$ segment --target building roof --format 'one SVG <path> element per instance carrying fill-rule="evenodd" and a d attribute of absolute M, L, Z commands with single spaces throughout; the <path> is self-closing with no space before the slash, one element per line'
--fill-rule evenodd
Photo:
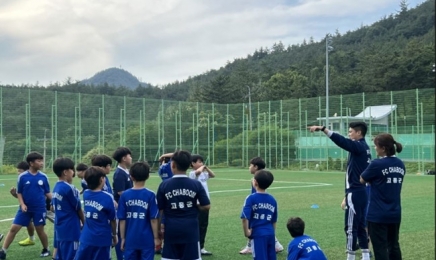
<path fill-rule="evenodd" d="M 328 117 L 330 121 L 330 119 L 343 119 L 345 118 L 359 120 L 363 120 L 367 119 L 376 120 L 382 119 L 388 116 L 397 108 L 397 107 L 396 103 L 392 105 L 388 105 L 370 106 L 366 107 L 365 110 L 355 116 L 336 116 L 336 113 L 333 117 Z M 324 120 L 327 118 L 325 117 L 319 117 L 321 118 L 317 118 L 317 120 Z"/>

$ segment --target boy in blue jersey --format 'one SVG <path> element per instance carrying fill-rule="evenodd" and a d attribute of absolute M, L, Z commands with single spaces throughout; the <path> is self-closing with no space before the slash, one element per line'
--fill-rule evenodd
<path fill-rule="evenodd" d="M 74 162 L 68 158 L 58 158 L 53 163 L 53 170 L 59 180 L 55 185 L 52 195 L 52 204 L 55 211 L 55 234 L 57 246 L 56 259 L 61 260 L 73 260 L 75 257 L 79 242 L 81 227 L 84 223 L 84 215 L 82 210 L 79 196 L 79 192 L 72 183 L 74 176 Z"/>
<path fill-rule="evenodd" d="M 162 180 L 163 181 L 164 181 L 173 177 L 173 174 L 171 170 L 171 162 L 170 160 L 173 153 L 169 153 L 162 155 L 159 159 L 159 160 L 161 163 L 161 165 L 158 170 L 158 174 Z"/>
<path fill-rule="evenodd" d="M 34 238 L 34 233 L 35 229 L 32 221 L 30 221 L 28 227 L 27 225 L 28 238 L 27 238 L 17 243 L 21 246 L 35 245 Z M 25 160 L 21 162 L 16 165 L 18 175 L 29 169 L 29 165 Z M 10 193 L 13 197 L 18 198 L 17 195 L 17 190 L 15 186 L 10 189 Z M 0 240 L 0 241 L 3 236 L 2 234 Z"/>
<path fill-rule="evenodd" d="M 189 178 L 198 180 L 203 186 L 210 200 L 209 190 L 207 182 L 210 178 L 214 178 L 215 174 L 203 163 L 203 157 L 199 155 L 191 155 L 191 165 L 193 170 L 189 174 Z M 200 242 L 200 249 L 202 255 L 212 255 L 212 253 L 208 251 L 204 248 L 206 235 L 208 226 L 209 216 L 209 211 L 199 211 L 199 220 Z"/>
<path fill-rule="evenodd" d="M 102 190 L 105 184 L 106 173 L 100 167 L 92 166 L 85 171 L 85 179 L 88 185 L 88 189 L 83 193 L 85 221 L 80 238 L 80 243 L 76 255 L 75 260 L 109 260 L 111 247 L 116 245 L 118 241 L 116 233 L 116 213 L 112 194 Z"/>
<path fill-rule="evenodd" d="M 301 218 L 297 217 L 293 217 L 288 220 L 287 224 L 287 228 L 289 232 L 293 239 L 288 246 L 288 253 L 287 260 L 327 260 L 325 255 L 319 246 L 316 240 L 309 236 L 304 234 L 305 227 L 305 223 Z"/>
<path fill-rule="evenodd" d="M 111 187 L 110 182 L 107 176 L 110 172 L 111 170 L 112 160 L 109 156 L 105 155 L 95 155 L 91 160 L 91 165 L 94 166 L 100 167 L 105 174 L 105 181 L 102 190 L 107 192 L 112 195 L 113 195 L 113 191 Z M 85 180 L 86 182 L 86 177 Z"/>
<path fill-rule="evenodd" d="M 130 177 L 134 183 L 133 188 L 127 190 L 122 193 L 119 200 L 118 206 L 117 216 L 119 220 L 119 232 L 121 239 L 120 246 L 124 253 L 124 260 L 153 260 L 155 252 L 155 245 L 160 244 L 158 224 L 159 211 L 157 205 L 155 193 L 145 187 L 145 182 L 149 177 L 150 168 L 148 164 L 143 162 L 137 162 L 130 167 Z"/>
<path fill-rule="evenodd" d="M 273 196 L 267 193 L 266 190 L 273 182 L 274 178 L 271 172 L 264 170 L 258 170 L 254 175 L 252 183 L 256 190 L 256 192 L 248 196 L 245 200 L 241 215 L 243 229 L 245 237 L 251 240 L 253 260 L 276 260 L 275 241 L 275 226 L 277 221 L 278 213 L 277 203 Z"/>
<path fill-rule="evenodd" d="M 162 260 L 174 259 L 187 260 L 194 260 L 201 259 L 199 240 L 198 210 L 210 210 L 210 202 L 205 190 L 199 181 L 190 179 L 186 174 L 187 169 L 191 166 L 191 156 L 189 152 L 181 150 L 175 152 L 171 159 L 171 168 L 174 175 L 171 179 L 161 182 L 157 192 L 157 200 L 160 213 L 160 218 L 165 217 L 164 236 L 164 244 L 162 252 Z"/>
<path fill-rule="evenodd" d="M 85 180 L 84 178 L 84 174 L 86 170 L 88 167 L 87 165 L 83 163 L 79 163 L 76 167 L 77 176 L 81 179 L 81 185 L 82 191 L 81 189 L 80 194 L 84 194 L 82 193 L 87 189 L 87 185 Z"/>
<path fill-rule="evenodd" d="M 118 164 L 113 176 L 113 193 L 115 201 L 118 203 L 121 194 L 126 190 L 132 188 L 132 182 L 129 175 L 129 169 L 132 163 L 131 150 L 126 147 L 118 147 L 115 151 L 112 157 Z M 120 234 L 118 231 L 118 243 L 115 247 L 116 255 L 118 260 L 123 260 L 123 253 L 120 247 Z M 119 231 L 119 223 L 117 227 Z"/>
<path fill-rule="evenodd" d="M 360 175 L 368 166 L 371 160 L 371 155 L 369 147 L 365 140 L 365 136 L 367 132 L 367 126 L 365 122 L 352 122 L 349 124 L 348 139 L 335 132 L 331 131 L 324 126 L 313 126 L 309 127 L 310 132 L 320 131 L 327 135 L 339 147 L 349 152 L 348 156 L 345 180 L 345 196 L 342 203 L 343 208 L 345 208 L 345 230 L 347 241 L 346 247 L 347 251 L 347 260 L 355 260 L 356 257 L 357 243 L 362 250 L 362 260 L 369 260 L 368 236 L 365 227 L 365 214 L 368 201 L 365 185 L 360 182 Z"/>
<path fill-rule="evenodd" d="M 162 181 L 164 181 L 173 177 L 173 174 L 171 168 L 171 158 L 173 154 L 174 153 L 167 153 L 160 156 L 159 161 L 161 164 L 158 170 L 158 174 L 160 177 Z M 161 254 L 163 240 L 161 240 L 161 244 L 158 244 L 155 249 L 155 253 L 157 254 Z M 164 217 L 161 221 L 160 230 L 161 230 L 160 234 L 162 235 L 163 234 L 164 226 Z M 160 238 L 163 239 L 163 237 Z"/>
<path fill-rule="evenodd" d="M 265 161 L 260 157 L 255 157 L 250 160 L 250 162 L 249 169 L 250 173 L 254 175 L 256 171 L 265 169 L 266 165 Z M 252 254 L 251 241 L 249 238 L 246 245 L 239 253 L 242 254 Z M 279 242 L 277 238 L 275 238 L 275 249 L 277 253 L 278 253 L 284 250 L 284 249 L 280 242 Z M 252 183 L 251 188 L 251 194 L 252 194 L 256 192 L 256 190 Z"/>
<path fill-rule="evenodd" d="M 18 176 L 17 187 L 17 195 L 20 206 L 13 221 L 11 228 L 6 237 L 1 250 L 0 251 L 0 259 L 6 259 L 7 250 L 14 239 L 17 233 L 23 226 L 27 226 L 31 220 L 33 220 L 34 226 L 43 247 L 40 257 L 46 257 L 50 255 L 48 248 L 48 239 L 44 230 L 46 213 L 46 198 L 51 200 L 51 196 L 48 178 L 45 174 L 39 171 L 43 166 L 43 156 L 36 152 L 32 152 L 27 155 L 26 160 L 29 165 L 29 169 Z"/>
<path fill-rule="evenodd" d="M 378 134 L 374 139 L 375 150 L 380 159 L 373 160 L 366 170 L 362 173 L 360 181 L 363 183 L 371 183 L 370 200 L 367 217 L 369 235 L 371 239 L 374 255 L 376 260 L 402 259 L 401 249 L 399 243 L 399 232 L 401 221 L 401 194 L 402 186 L 406 171 L 404 163 L 394 155 L 402 151 L 402 145 L 394 140 L 391 134 Z"/>

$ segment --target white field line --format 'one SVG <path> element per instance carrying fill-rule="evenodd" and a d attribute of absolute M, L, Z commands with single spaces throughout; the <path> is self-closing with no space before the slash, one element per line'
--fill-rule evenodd
<path fill-rule="evenodd" d="M 6 219 L 1 219 L 0 222 L 4 222 L 13 220 L 15 218 L 10 218 Z"/>
<path fill-rule="evenodd" d="M 10 208 L 17 207 L 18 209 L 19 205 L 17 203 L 16 205 L 12 205 L 0 206 L 0 208 Z"/>

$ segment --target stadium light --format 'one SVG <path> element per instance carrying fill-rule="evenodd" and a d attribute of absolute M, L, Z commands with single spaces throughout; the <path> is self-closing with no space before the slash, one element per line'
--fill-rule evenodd
<path fill-rule="evenodd" d="M 435 68 L 435 64 L 433 64 L 433 67 L 432 72 L 435 72 L 436 71 Z"/>
<path fill-rule="evenodd" d="M 328 128 L 330 128 L 329 125 L 329 118 L 328 120 L 329 114 L 329 80 L 328 59 L 329 55 L 328 55 L 330 51 L 333 51 L 333 47 L 331 46 L 332 40 L 332 36 L 329 34 L 327 34 L 326 37 L 326 125 L 324 125 Z"/>

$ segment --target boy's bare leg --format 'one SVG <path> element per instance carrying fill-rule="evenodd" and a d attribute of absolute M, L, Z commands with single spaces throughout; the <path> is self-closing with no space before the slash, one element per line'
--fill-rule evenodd
<path fill-rule="evenodd" d="M 27 230 L 29 237 L 33 237 L 34 236 L 35 228 L 33 222 L 30 222 L 28 226 L 27 225 Z"/>
<path fill-rule="evenodd" d="M 15 237 L 18 232 L 22 227 L 21 225 L 12 224 L 11 227 L 11 228 L 6 236 L 5 240 L 3 244 L 2 249 L 8 249 L 10 245 L 13 241 Z"/>
<path fill-rule="evenodd" d="M 44 230 L 44 225 L 38 225 L 40 226 L 35 226 L 35 229 L 38 236 L 44 249 L 48 249 L 48 239 L 47 235 Z"/>

